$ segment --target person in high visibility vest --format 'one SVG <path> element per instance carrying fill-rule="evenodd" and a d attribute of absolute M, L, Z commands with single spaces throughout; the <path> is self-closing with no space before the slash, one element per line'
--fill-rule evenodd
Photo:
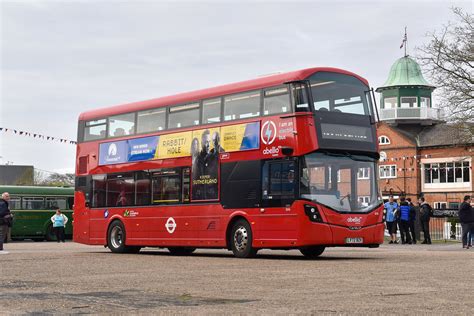
<path fill-rule="evenodd" d="M 53 229 L 55 233 L 57 240 L 58 244 L 60 241 L 65 242 L 65 227 L 68 221 L 68 219 L 66 215 L 62 214 L 61 210 L 59 208 L 56 210 L 56 214 L 51 217 L 51 220 L 53 224 Z"/>

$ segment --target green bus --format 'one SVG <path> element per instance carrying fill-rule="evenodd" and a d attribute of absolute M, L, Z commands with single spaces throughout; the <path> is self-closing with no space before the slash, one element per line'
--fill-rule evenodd
<path fill-rule="evenodd" d="M 52 240 L 56 240 L 52 227 L 52 223 L 50 219 L 54 214 L 56 209 L 59 207 L 63 213 L 69 220 L 65 230 L 66 237 L 72 237 L 72 214 L 74 191 L 74 187 L 54 187 L 32 186 L 8 186 L 0 185 L 0 194 L 6 192 L 10 192 L 10 200 L 9 205 L 14 217 L 11 232 L 11 236 L 12 240 L 16 240 L 31 239 L 35 241 Z"/>

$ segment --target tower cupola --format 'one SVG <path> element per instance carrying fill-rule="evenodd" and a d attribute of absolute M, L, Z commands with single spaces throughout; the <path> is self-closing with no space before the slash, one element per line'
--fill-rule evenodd
<path fill-rule="evenodd" d="M 389 73 L 388 78 L 382 86 L 375 90 L 381 94 L 380 107 L 380 120 L 395 125 L 402 124 L 410 124 L 431 125 L 440 121 L 440 113 L 438 109 L 432 107 L 432 92 L 436 87 L 427 82 L 423 76 L 420 67 L 416 61 L 407 55 L 397 60 L 392 66 Z"/>

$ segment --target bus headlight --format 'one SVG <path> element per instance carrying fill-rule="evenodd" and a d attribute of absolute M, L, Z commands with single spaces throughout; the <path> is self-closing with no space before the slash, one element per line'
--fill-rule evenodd
<path fill-rule="evenodd" d="M 304 205 L 305 214 L 306 214 L 311 222 L 323 222 L 322 218 L 316 206 L 308 205 Z"/>

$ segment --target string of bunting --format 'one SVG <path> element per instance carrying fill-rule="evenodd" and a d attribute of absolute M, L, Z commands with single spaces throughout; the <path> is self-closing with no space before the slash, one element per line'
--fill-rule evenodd
<path fill-rule="evenodd" d="M 0 127 L 0 132 L 10 133 L 13 134 L 21 136 L 34 137 L 32 138 L 42 139 L 50 141 L 56 141 L 62 143 L 71 144 L 75 145 L 78 142 L 64 138 L 49 136 L 31 132 L 14 129 L 10 128 Z"/>

